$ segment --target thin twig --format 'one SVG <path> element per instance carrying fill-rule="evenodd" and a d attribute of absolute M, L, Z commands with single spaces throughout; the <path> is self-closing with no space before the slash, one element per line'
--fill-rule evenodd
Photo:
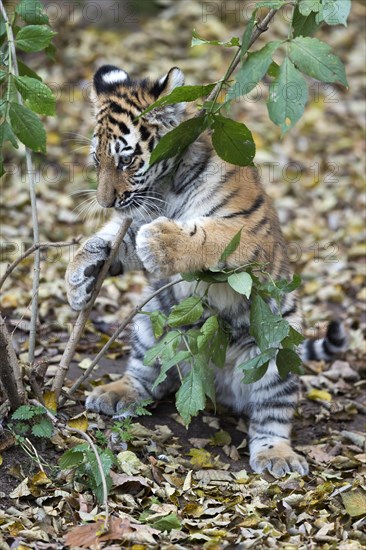
<path fill-rule="evenodd" d="M 30 438 L 26 438 L 26 441 L 33 451 L 36 458 L 36 460 L 42 472 L 45 473 L 45 471 L 40 459 L 39 455 L 37 451 L 37 450 L 29 439 Z"/>
<path fill-rule="evenodd" d="M 81 430 L 69 426 L 60 422 L 46 407 L 36 400 L 32 399 L 34 400 L 30 400 L 30 404 L 40 407 L 44 409 L 45 413 L 50 419 L 53 423 L 54 427 L 60 430 L 66 430 L 72 433 L 78 434 L 81 438 L 85 439 L 91 448 L 96 458 L 97 463 L 102 483 L 103 495 L 103 504 L 105 511 L 104 527 L 104 531 L 107 532 L 109 528 L 109 517 L 108 496 L 108 492 L 107 485 L 102 463 L 97 449 L 94 443 L 89 435 Z"/>
<path fill-rule="evenodd" d="M 215 86 L 207 98 L 205 102 L 210 102 L 216 99 L 220 92 L 225 81 L 227 81 L 233 73 L 237 67 L 241 60 L 241 50 L 239 49 L 236 53 L 224 78 L 219 81 Z M 257 22 L 248 46 L 248 50 L 251 47 L 261 34 L 268 30 L 268 23 L 272 20 L 278 9 L 271 9 L 265 17 L 259 22 Z M 205 113 L 205 109 L 201 109 L 198 114 L 199 116 Z"/>
<path fill-rule="evenodd" d="M 75 245 L 80 243 L 81 235 L 70 242 L 47 242 L 35 243 L 13 262 L 9 265 L 4 274 L 0 279 L 0 290 L 4 283 L 9 276 L 20 263 L 29 256 L 39 249 L 41 251 L 45 250 L 49 248 L 67 247 Z"/>
<path fill-rule="evenodd" d="M 17 358 L 8 332 L 4 320 L 0 314 L 0 379 L 2 387 L 8 398 L 12 410 L 16 410 L 21 405 L 24 400 L 25 392 L 22 380 L 21 372 Z"/>
<path fill-rule="evenodd" d="M 38 313 L 38 299 L 40 271 L 40 249 L 35 249 L 32 297 L 32 303 L 30 327 L 29 338 L 29 362 L 32 366 L 35 356 L 36 332 Z M 25 147 L 26 164 L 31 206 L 33 233 L 33 240 L 34 244 L 39 243 L 39 230 L 35 184 L 35 171 L 33 163 L 31 150 L 27 147 Z M 13 75 L 17 77 L 19 74 L 16 51 L 12 27 L 10 23 L 2 0 L 0 0 L 0 10 L 5 24 L 9 49 L 9 56 L 11 60 L 9 63 L 9 71 L 11 70 Z M 19 92 L 17 91 L 18 103 L 23 106 L 23 101 Z"/>
<path fill-rule="evenodd" d="M 98 295 L 103 282 L 107 275 L 110 267 L 119 249 L 123 239 L 129 228 L 132 222 L 132 219 L 128 217 L 123 220 L 119 231 L 111 248 L 111 251 L 109 257 L 104 264 L 97 279 L 88 305 L 85 310 L 81 311 L 76 321 L 72 331 L 60 362 L 59 369 L 54 379 L 52 388 L 56 393 L 57 398 L 59 398 L 65 378 L 67 374 L 69 366 L 73 357 L 77 346 L 89 317 L 91 310 Z"/>
<path fill-rule="evenodd" d="M 141 312 L 147 303 L 157 296 L 162 292 L 168 288 L 185 280 L 181 278 L 179 279 L 168 283 L 147 297 L 142 303 L 135 307 L 126 319 L 120 324 L 108 341 L 99 352 L 84 373 L 80 376 L 67 393 L 67 395 L 61 399 L 60 404 L 63 405 L 68 397 L 74 394 L 75 392 L 80 386 L 90 375 L 99 361 L 105 354 L 112 344 L 119 336 L 137 314 Z"/>

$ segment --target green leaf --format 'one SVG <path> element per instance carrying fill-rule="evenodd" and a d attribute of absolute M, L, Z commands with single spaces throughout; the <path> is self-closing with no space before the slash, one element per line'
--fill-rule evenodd
<path fill-rule="evenodd" d="M 325 82 L 339 82 L 347 87 L 348 85 L 345 73 L 345 69 L 343 63 L 338 57 L 331 53 L 331 47 L 327 44 L 315 38 L 305 37 L 298 37 L 290 41 L 289 52 L 289 56 L 292 62 L 304 73 L 312 77 Z"/>
<path fill-rule="evenodd" d="M 226 282 L 229 276 L 229 274 L 228 273 L 220 272 L 221 271 L 216 272 L 212 270 L 207 271 L 196 272 L 195 274 L 196 276 L 196 280 L 201 280 L 205 282 L 213 283 L 220 282 Z"/>
<path fill-rule="evenodd" d="M 237 366 L 237 368 L 243 370 L 244 376 L 242 382 L 246 384 L 254 383 L 264 376 L 267 371 L 269 364 L 270 360 L 275 357 L 277 349 L 270 349 L 259 354 L 255 357 Z"/>
<path fill-rule="evenodd" d="M 184 379 L 181 386 L 176 394 L 176 406 L 186 425 L 189 424 L 192 416 L 196 416 L 199 411 L 204 409 L 206 402 L 206 394 L 211 400 L 215 400 L 214 391 L 214 377 L 213 370 L 209 367 L 203 355 L 194 356 L 194 358 L 191 370 Z"/>
<path fill-rule="evenodd" d="M 6 27 L 5 23 L 2 18 L 0 21 L 0 37 L 4 36 L 5 34 L 6 36 Z"/>
<path fill-rule="evenodd" d="M 268 76 L 275 78 L 279 77 L 280 67 L 276 62 L 272 61 L 272 62 L 269 67 L 267 72 Z"/>
<path fill-rule="evenodd" d="M 59 461 L 59 465 L 60 469 L 70 469 L 76 466 L 79 466 L 84 460 L 84 453 L 82 452 L 75 452 L 73 449 L 69 449 L 60 457 Z"/>
<path fill-rule="evenodd" d="M 163 334 L 167 318 L 164 314 L 157 310 L 150 314 L 150 319 L 152 326 L 155 339 L 158 340 Z"/>
<path fill-rule="evenodd" d="M 43 407 L 38 407 L 27 405 L 21 405 L 11 416 L 12 420 L 27 420 L 32 418 L 36 416 L 45 414 L 45 411 Z"/>
<path fill-rule="evenodd" d="M 194 323 L 200 319 L 203 313 L 203 307 L 201 297 L 197 296 L 192 296 L 185 299 L 181 302 L 175 306 L 173 308 L 168 318 L 168 324 L 173 327 L 178 327 L 188 325 Z"/>
<path fill-rule="evenodd" d="M 316 12 L 315 13 L 319 12 L 321 5 L 321 0 L 299 0 L 298 5 L 299 11 L 302 15 L 307 16 L 312 12 Z"/>
<path fill-rule="evenodd" d="M 54 44 L 52 43 L 50 43 L 48 47 L 45 50 L 45 52 L 48 58 L 54 61 L 56 60 L 56 56 L 57 50 Z"/>
<path fill-rule="evenodd" d="M 29 52 L 35 52 L 40 51 L 46 48 L 50 43 L 52 39 L 56 34 L 49 27 L 45 25 L 28 25 L 20 29 L 16 36 L 16 47 L 24 51 Z"/>
<path fill-rule="evenodd" d="M 308 97 L 307 84 L 305 79 L 301 73 L 297 70 L 290 60 L 286 57 L 280 69 L 279 76 L 270 86 L 270 93 L 268 103 L 268 109 L 271 120 L 280 127 L 283 133 L 287 132 L 303 115 Z"/>
<path fill-rule="evenodd" d="M 207 85 L 183 86 L 177 87 L 168 95 L 161 97 L 140 114 L 138 118 L 142 117 L 149 112 L 157 108 L 167 106 L 165 105 L 175 104 L 183 102 L 190 102 L 194 101 L 199 98 L 207 96 L 212 90 L 215 86 L 215 83 Z"/>
<path fill-rule="evenodd" d="M 52 437 L 53 431 L 53 426 L 52 422 L 49 418 L 44 416 L 33 426 L 32 427 L 32 434 L 35 436 L 50 439 L 48 438 Z"/>
<path fill-rule="evenodd" d="M 296 330 L 290 325 L 289 331 L 289 335 L 283 340 L 282 340 L 281 344 L 283 348 L 296 349 L 298 345 L 300 345 L 305 339 L 303 335 Z"/>
<path fill-rule="evenodd" d="M 226 353 L 229 341 L 229 336 L 221 326 L 216 336 L 212 345 L 211 352 L 211 359 L 215 366 L 219 368 L 224 368 L 226 361 Z"/>
<path fill-rule="evenodd" d="M 27 76 L 21 76 L 19 77 L 15 77 L 15 83 L 16 87 L 24 99 L 27 106 L 36 113 L 46 115 L 56 115 L 55 105 L 56 107 L 56 99 L 49 87 L 38 80 Z"/>
<path fill-rule="evenodd" d="M 275 281 L 269 280 L 270 281 L 261 282 L 258 291 L 262 297 L 266 297 L 271 296 L 280 304 L 284 294 L 289 293 L 293 291 L 300 286 L 301 282 L 301 277 L 296 273 L 291 281 L 284 279 Z"/>
<path fill-rule="evenodd" d="M 309 16 L 305 16 L 301 14 L 297 5 L 294 11 L 292 23 L 293 29 L 293 37 L 304 36 L 304 37 L 313 35 L 320 25 L 317 21 L 316 14 L 315 12 L 310 12 Z"/>
<path fill-rule="evenodd" d="M 206 346 L 211 343 L 213 338 L 219 329 L 218 317 L 214 316 L 210 316 L 203 325 L 200 330 L 200 334 L 197 338 L 197 345 L 199 350 L 201 350 Z"/>
<path fill-rule="evenodd" d="M 253 281 L 249 273 L 245 272 L 241 272 L 237 273 L 233 273 L 228 279 L 228 283 L 237 293 L 245 295 L 249 299 L 251 293 Z"/>
<path fill-rule="evenodd" d="M 289 323 L 279 316 L 273 314 L 266 302 L 257 294 L 252 301 L 250 311 L 250 327 L 249 332 L 254 337 L 257 344 L 261 351 L 264 352 L 271 348 L 276 348 L 284 338 L 288 336 L 289 332 Z"/>
<path fill-rule="evenodd" d="M 351 0 L 323 0 L 322 11 L 322 16 L 324 21 L 329 25 L 333 25 L 342 24 L 347 27 L 347 21 L 351 8 Z"/>
<path fill-rule="evenodd" d="M 249 129 L 242 123 L 237 122 L 219 114 L 213 117 L 212 128 L 213 129 L 212 140 L 213 145 L 218 155 L 227 162 L 241 166 L 247 166 L 252 164 L 256 150 L 252 135 Z"/>
<path fill-rule="evenodd" d="M 257 369 L 266 363 L 267 363 L 276 356 L 277 349 L 272 348 L 264 352 L 260 353 L 253 358 L 237 366 L 238 369 L 250 371 L 250 370 Z"/>
<path fill-rule="evenodd" d="M 186 281 L 188 282 L 192 282 L 197 280 L 197 275 L 194 273 L 181 273 L 181 277 Z"/>
<path fill-rule="evenodd" d="M 176 331 L 172 331 L 165 335 L 163 339 L 154 346 L 147 351 L 144 358 L 143 365 L 153 365 L 159 359 L 167 360 L 171 359 L 174 355 L 177 348 L 180 343 L 181 339 L 181 334 Z"/>
<path fill-rule="evenodd" d="M 166 516 L 162 517 L 161 517 L 151 522 L 147 522 L 153 527 L 162 531 L 167 531 L 169 532 L 174 529 L 181 529 L 182 525 L 175 513 L 172 513 Z"/>
<path fill-rule="evenodd" d="M 202 381 L 203 386 L 205 394 L 211 401 L 216 409 L 216 402 L 215 381 L 214 370 L 209 366 L 210 360 L 209 355 L 203 353 L 199 353 L 193 357 L 193 369 L 197 371 Z"/>
<path fill-rule="evenodd" d="M 21 142 L 31 149 L 37 152 L 46 152 L 46 132 L 39 118 L 31 111 L 23 106 L 16 103 L 11 103 L 9 113 L 12 128 L 15 134 Z"/>
<path fill-rule="evenodd" d="M 279 350 L 276 358 L 276 362 L 277 368 L 282 379 L 285 379 L 290 372 L 293 372 L 299 374 L 304 373 L 301 367 L 302 363 L 301 359 L 297 353 L 294 350 L 287 348 Z"/>
<path fill-rule="evenodd" d="M 87 456 L 87 461 L 88 469 L 92 475 L 97 486 L 102 485 L 102 479 L 98 464 L 97 459 L 93 451 L 88 451 Z M 97 449 L 102 467 L 102 469 L 105 475 L 109 474 L 110 470 L 113 465 L 115 461 L 114 457 L 108 449 L 103 451 L 97 447 Z"/>
<path fill-rule="evenodd" d="M 4 160 L 0 151 L 0 178 L 6 173 L 4 169 Z"/>
<path fill-rule="evenodd" d="M 257 9 L 255 9 L 252 14 L 250 20 L 249 20 L 242 37 L 241 52 L 241 59 L 243 59 L 249 47 L 249 45 L 256 20 Z"/>
<path fill-rule="evenodd" d="M 5 121 L 0 125 L 0 146 L 4 143 L 8 141 L 12 144 L 14 148 L 18 149 L 19 147 L 16 137 L 10 125 Z"/>
<path fill-rule="evenodd" d="M 172 359 L 162 362 L 161 370 L 152 387 L 153 390 L 166 379 L 168 371 L 173 367 L 179 364 L 180 362 L 185 361 L 191 357 L 191 352 L 182 350 L 177 352 L 177 353 Z"/>
<path fill-rule="evenodd" d="M 17 5 L 16 9 L 16 13 L 21 16 L 24 21 L 29 24 L 36 25 L 49 24 L 49 19 L 44 10 L 44 5 L 38 0 L 21 0 L 21 2 Z"/>
<path fill-rule="evenodd" d="M 240 97 L 249 93 L 265 75 L 272 61 L 272 56 L 276 49 L 281 45 L 282 41 L 273 41 L 268 43 L 261 49 L 253 53 L 249 53 L 247 58 L 239 70 L 236 76 L 236 81 L 227 94 L 227 99 L 239 99 Z"/>
<path fill-rule="evenodd" d="M 27 76 L 34 79 L 41 81 L 42 81 L 42 78 L 30 68 L 20 60 L 18 58 L 18 65 L 19 75 L 22 76 Z"/>
<path fill-rule="evenodd" d="M 243 374 L 244 374 L 242 381 L 242 383 L 246 384 L 250 384 L 256 382 L 262 378 L 266 373 L 267 372 L 269 363 L 265 362 L 262 366 L 255 369 L 247 370 L 245 370 Z"/>
<path fill-rule="evenodd" d="M 236 251 L 240 244 L 241 238 L 242 229 L 240 229 L 234 236 L 229 243 L 225 248 L 220 258 L 219 263 L 225 263 L 228 257 Z"/>
<path fill-rule="evenodd" d="M 300 286 L 302 281 L 301 276 L 298 274 L 294 274 L 292 280 L 290 281 L 283 279 L 276 281 L 276 286 L 284 293 L 290 293 L 292 292 Z"/>
<path fill-rule="evenodd" d="M 0 83 L 4 81 L 8 76 L 8 73 L 6 71 L 0 70 Z"/>
<path fill-rule="evenodd" d="M 190 144 L 194 142 L 199 136 L 208 126 L 208 122 L 206 116 L 201 116 L 192 119 L 186 120 L 177 127 L 163 136 L 151 154 L 150 165 L 152 165 L 162 160 L 182 154 Z"/>
<path fill-rule="evenodd" d="M 193 29 L 192 36 L 191 47 L 193 47 L 203 45 L 216 45 L 230 47 L 239 47 L 240 45 L 240 41 L 238 37 L 232 37 L 230 41 L 222 42 L 223 41 L 213 40 L 207 40 L 199 36 L 197 32 Z"/>

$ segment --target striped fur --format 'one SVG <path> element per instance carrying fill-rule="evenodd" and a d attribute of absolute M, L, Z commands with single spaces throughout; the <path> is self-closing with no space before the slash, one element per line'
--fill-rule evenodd
<path fill-rule="evenodd" d="M 276 214 L 254 168 L 240 168 L 225 163 L 214 154 L 207 134 L 202 135 L 178 160 L 170 159 L 149 167 L 150 152 L 162 136 L 191 114 L 182 103 L 157 109 L 138 120 L 138 115 L 160 96 L 165 95 L 184 81 L 181 71 L 175 68 L 158 81 L 132 82 L 125 72 L 115 67 L 101 67 L 94 78 L 98 100 L 97 122 L 93 143 L 93 152 L 99 179 L 97 197 L 101 206 L 114 208 L 114 217 L 98 233 L 84 244 L 68 268 L 66 278 L 69 302 L 75 310 L 82 309 L 88 302 L 96 275 L 108 254 L 110 245 L 118 230 L 123 216 L 132 215 L 133 223 L 112 269 L 113 274 L 144 268 L 149 275 L 153 289 L 160 287 L 163 281 L 172 280 L 181 272 L 197 271 L 219 266 L 233 268 L 255 261 L 268 263 L 268 269 L 274 279 L 291 277 L 285 244 Z M 218 401 L 250 417 L 249 436 L 252 468 L 257 472 L 268 470 L 277 477 L 293 470 L 306 475 L 308 468 L 305 459 L 292 450 L 290 442 L 291 423 L 297 401 L 298 387 L 297 380 L 293 375 L 282 381 L 272 361 L 264 378 L 252 385 L 244 385 L 236 366 L 257 354 L 258 350 L 249 332 L 249 316 L 248 301 L 234 292 L 226 283 L 212 285 L 207 296 L 209 303 L 231 327 L 231 340 L 228 351 L 226 367 L 215 374 Z M 155 343 L 148 317 L 142 314 L 134 320 L 133 347 L 126 374 L 118 381 L 96 388 L 87 399 L 87 409 L 111 415 L 121 414 L 128 405 L 147 398 L 159 399 L 178 388 L 179 381 L 174 369 L 170 369 L 168 379 L 153 391 L 152 384 L 159 371 L 159 366 L 147 367 L 142 363 L 145 352 Z M 208 285 L 185 282 L 168 289 L 148 304 L 147 309 L 168 312 L 177 301 L 196 292 L 204 294 Z M 343 345 L 340 331 L 332 330 L 323 342 L 304 345 L 304 356 L 323 358 Z M 295 292 L 283 299 L 282 314 L 296 328 L 301 330 L 302 320 Z M 240 247 L 221 265 L 220 258 L 226 245 L 241 228 L 242 234 Z M 270 306 L 274 311 L 278 306 L 270 301 Z M 182 366 L 183 374 L 189 366 Z"/>

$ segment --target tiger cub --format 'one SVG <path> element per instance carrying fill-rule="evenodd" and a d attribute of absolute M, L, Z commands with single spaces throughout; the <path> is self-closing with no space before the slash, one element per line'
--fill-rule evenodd
<path fill-rule="evenodd" d="M 94 84 L 97 100 L 97 122 L 91 146 L 98 177 L 97 200 L 102 207 L 115 210 L 112 219 L 80 248 L 67 269 L 66 278 L 68 300 L 73 310 L 81 310 L 88 304 L 96 277 L 109 252 L 124 215 L 132 215 L 133 222 L 111 269 L 113 275 L 144 268 L 149 276 L 152 288 L 157 289 L 168 281 L 179 277 L 179 273 L 205 270 L 216 267 L 233 268 L 252 262 L 268 262 L 272 279 L 291 278 L 291 272 L 277 215 L 253 167 L 244 169 L 227 164 L 216 156 L 206 132 L 179 157 L 149 165 L 150 154 L 163 135 L 190 116 L 184 103 L 153 110 L 141 118 L 137 118 L 150 104 L 184 83 L 184 76 L 179 68 L 173 68 L 159 80 L 132 80 L 126 72 L 114 66 L 104 66 L 95 73 Z M 208 303 L 232 329 L 225 368 L 215 370 L 215 382 L 218 401 L 249 418 L 250 465 L 257 474 L 267 470 L 277 478 L 289 472 L 308 473 L 308 466 L 305 458 L 294 452 L 290 442 L 291 425 L 298 394 L 298 381 L 292 374 L 282 381 L 273 360 L 262 380 L 249 385 L 242 384 L 242 373 L 235 367 L 259 352 L 249 332 L 248 300 L 233 291 L 226 283 L 211 285 L 207 297 Z M 169 371 L 167 379 L 153 391 L 152 386 L 160 370 L 158 362 L 154 367 L 143 365 L 144 354 L 155 342 L 148 316 L 140 314 L 134 321 L 133 347 L 126 371 L 118 381 L 95 388 L 85 401 L 88 410 L 114 416 L 132 404 L 150 398 L 157 400 L 179 388 L 179 379 L 173 368 Z M 344 334 L 339 324 L 332 323 L 324 339 L 306 342 L 302 349 L 303 358 L 328 359 L 344 345 Z M 167 314 L 173 305 L 194 292 L 204 293 L 208 285 L 184 282 L 167 289 L 147 305 L 149 312 L 158 309 Z M 282 315 L 300 331 L 302 322 L 296 292 L 283 299 Z M 242 234 L 240 247 L 222 265 L 220 258 L 225 247 L 241 228 Z M 183 375 L 189 366 L 182 366 Z"/>

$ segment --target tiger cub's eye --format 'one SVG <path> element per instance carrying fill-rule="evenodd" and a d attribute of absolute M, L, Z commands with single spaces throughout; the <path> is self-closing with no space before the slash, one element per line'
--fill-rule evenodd
<path fill-rule="evenodd" d="M 133 156 L 131 155 L 121 155 L 120 157 L 120 161 L 122 164 L 127 166 L 127 165 L 131 164 L 132 160 L 133 160 Z"/>

